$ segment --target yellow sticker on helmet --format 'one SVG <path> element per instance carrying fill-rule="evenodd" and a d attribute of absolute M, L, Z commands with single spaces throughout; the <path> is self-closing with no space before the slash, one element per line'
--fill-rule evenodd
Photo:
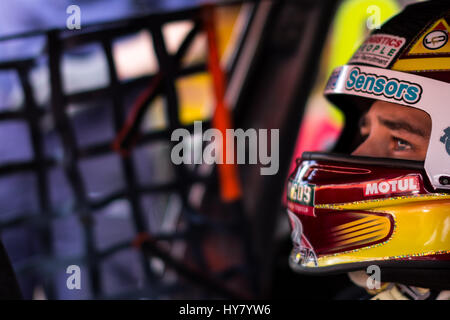
<path fill-rule="evenodd" d="M 392 69 L 400 71 L 429 71 L 450 70 L 450 42 L 449 40 L 450 28 L 447 22 L 443 17 L 434 23 L 431 27 L 427 29 L 415 43 L 408 52 L 404 55 L 393 65 Z"/>
<path fill-rule="evenodd" d="M 432 25 L 418 40 L 407 54 L 407 56 L 414 55 L 435 55 L 441 53 L 450 53 L 450 49 L 449 36 L 450 28 L 445 19 L 441 18 Z"/>

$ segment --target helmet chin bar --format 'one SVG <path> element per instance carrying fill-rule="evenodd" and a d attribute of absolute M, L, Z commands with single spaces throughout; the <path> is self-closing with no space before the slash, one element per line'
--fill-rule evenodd
<path fill-rule="evenodd" d="M 292 238 L 294 246 L 290 259 L 290 264 L 294 271 L 307 274 L 329 274 L 363 270 L 372 264 L 382 267 L 382 281 L 397 281 L 406 284 L 434 287 L 441 285 L 450 289 L 450 280 L 446 283 L 442 282 L 442 277 L 450 278 L 450 231 L 445 228 L 445 223 L 450 217 L 450 193 L 437 193 L 430 183 L 424 169 L 424 162 L 417 161 L 367 157 L 311 152 L 305 152 L 297 162 L 297 167 L 288 180 L 287 200 L 288 214 L 292 229 Z M 411 274 L 416 276 L 411 279 L 421 279 L 410 284 Z"/>

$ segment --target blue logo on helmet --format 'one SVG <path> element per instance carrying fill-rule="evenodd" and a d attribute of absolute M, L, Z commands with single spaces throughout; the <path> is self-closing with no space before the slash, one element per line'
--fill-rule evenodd
<path fill-rule="evenodd" d="M 447 153 L 450 155 L 450 127 L 449 127 L 444 130 L 444 134 L 440 139 L 440 143 L 441 141 L 444 145 L 445 143 Z"/>
<path fill-rule="evenodd" d="M 346 89 L 371 94 L 378 96 L 382 95 L 388 98 L 403 101 L 409 104 L 415 104 L 421 99 L 422 91 L 422 87 L 418 84 L 392 78 L 388 78 L 384 76 L 380 76 L 375 74 L 367 74 L 363 72 L 357 67 L 355 67 L 350 72 L 345 85 Z"/>

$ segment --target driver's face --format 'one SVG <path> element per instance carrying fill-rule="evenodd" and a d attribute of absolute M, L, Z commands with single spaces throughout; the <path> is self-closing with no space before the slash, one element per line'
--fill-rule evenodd
<path fill-rule="evenodd" d="M 361 120 L 360 127 L 361 134 L 365 139 L 351 155 L 417 160 L 423 161 L 425 158 L 431 131 L 431 119 L 424 111 L 413 108 L 409 108 L 395 104 L 381 101 L 376 101 Z"/>

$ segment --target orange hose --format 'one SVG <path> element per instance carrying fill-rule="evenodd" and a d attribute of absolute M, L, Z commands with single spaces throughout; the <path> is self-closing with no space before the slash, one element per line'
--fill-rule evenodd
<path fill-rule="evenodd" d="M 241 198 L 241 188 L 236 164 L 226 164 L 227 143 L 226 142 L 226 129 L 233 128 L 231 115 L 225 99 L 225 75 L 220 65 L 220 62 L 216 38 L 214 10 L 213 6 L 206 6 L 203 13 L 204 21 L 204 26 L 206 30 L 208 42 L 208 68 L 213 80 L 213 89 L 215 98 L 216 106 L 212 121 L 212 127 L 218 129 L 222 134 L 223 139 L 222 154 L 225 164 L 217 164 L 218 168 L 220 188 L 221 197 L 224 202 L 231 202 Z"/>

